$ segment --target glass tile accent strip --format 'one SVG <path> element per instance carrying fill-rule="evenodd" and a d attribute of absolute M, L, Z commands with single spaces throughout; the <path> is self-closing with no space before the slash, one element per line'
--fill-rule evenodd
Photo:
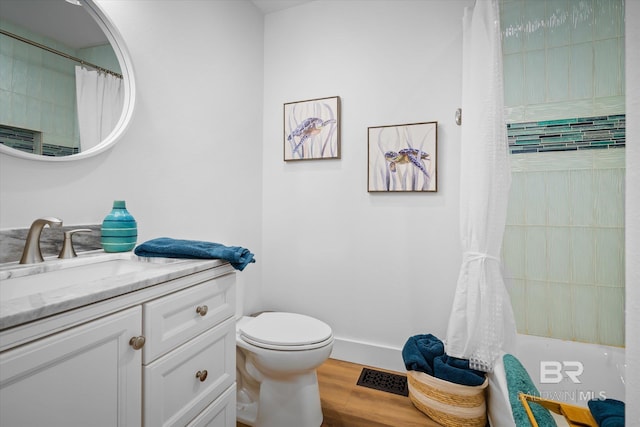
<path fill-rule="evenodd" d="M 603 149 L 625 147 L 625 133 L 626 117 L 623 113 L 616 115 L 574 118 L 533 122 L 507 124 L 507 131 L 509 147 L 512 154 L 518 154 L 557 151 L 571 151 L 589 149 Z"/>

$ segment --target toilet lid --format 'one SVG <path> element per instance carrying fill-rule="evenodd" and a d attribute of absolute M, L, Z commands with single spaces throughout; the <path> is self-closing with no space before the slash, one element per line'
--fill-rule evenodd
<path fill-rule="evenodd" d="M 277 312 L 267 312 L 259 315 L 240 327 L 239 331 L 242 338 L 255 345 L 270 348 L 294 347 L 307 349 L 318 347 L 332 337 L 332 330 L 326 323 L 314 318 L 300 314 Z"/>

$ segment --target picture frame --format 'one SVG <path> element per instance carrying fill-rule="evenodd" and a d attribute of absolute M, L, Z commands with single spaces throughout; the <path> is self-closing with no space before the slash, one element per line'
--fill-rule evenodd
<path fill-rule="evenodd" d="M 335 96 L 292 102 L 284 103 L 284 161 L 307 160 L 340 159 L 340 96 Z"/>
<path fill-rule="evenodd" d="M 437 192 L 437 121 L 425 122 L 395 125 L 368 127 L 368 192 Z"/>

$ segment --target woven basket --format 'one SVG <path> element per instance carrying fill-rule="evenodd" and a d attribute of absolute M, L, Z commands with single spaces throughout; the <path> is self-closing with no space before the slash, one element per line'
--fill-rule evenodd
<path fill-rule="evenodd" d="M 446 427 L 485 427 L 487 423 L 485 391 L 488 384 L 487 378 L 481 386 L 467 386 L 453 383 L 439 379 L 425 373 L 416 371 L 408 371 L 408 380 L 409 396 L 413 404 L 421 411 L 437 422 Z"/>

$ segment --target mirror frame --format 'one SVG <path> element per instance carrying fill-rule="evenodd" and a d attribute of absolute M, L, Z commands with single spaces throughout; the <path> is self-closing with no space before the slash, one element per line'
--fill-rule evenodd
<path fill-rule="evenodd" d="M 135 101 L 135 84 L 131 58 L 125 43 L 120 33 L 102 9 L 92 0 L 80 0 L 85 9 L 98 24 L 108 39 L 120 64 L 124 85 L 124 96 L 123 109 L 119 119 L 111 133 L 98 144 L 86 151 L 67 156 L 55 157 L 29 153 L 0 144 L 0 153 L 24 159 L 51 162 L 62 162 L 80 160 L 94 156 L 111 148 L 122 136 L 129 124 L 133 113 Z"/>

